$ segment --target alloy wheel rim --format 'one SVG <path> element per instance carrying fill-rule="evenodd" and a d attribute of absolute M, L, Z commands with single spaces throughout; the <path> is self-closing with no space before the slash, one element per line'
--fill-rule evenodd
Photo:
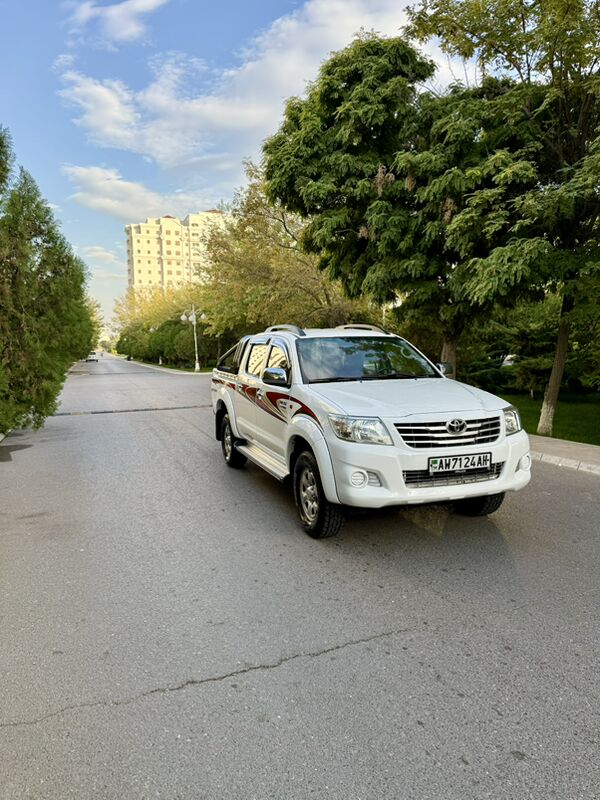
<path fill-rule="evenodd" d="M 301 508 L 305 517 L 309 522 L 313 522 L 316 518 L 319 512 L 319 498 L 315 476 L 311 468 L 305 467 L 301 473 L 299 490 Z"/>
<path fill-rule="evenodd" d="M 226 425 L 224 431 L 223 442 L 225 455 L 228 461 L 231 456 L 232 450 L 232 437 L 230 425 Z"/>

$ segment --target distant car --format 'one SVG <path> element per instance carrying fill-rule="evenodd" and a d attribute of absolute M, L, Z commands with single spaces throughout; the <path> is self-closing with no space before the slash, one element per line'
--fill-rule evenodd
<path fill-rule="evenodd" d="M 85 359 L 86 362 L 90 362 L 93 361 L 98 362 L 98 358 L 96 353 L 91 351 Z"/>

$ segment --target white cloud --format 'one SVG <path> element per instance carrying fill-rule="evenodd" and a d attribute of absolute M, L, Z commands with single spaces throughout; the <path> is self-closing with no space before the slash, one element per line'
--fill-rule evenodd
<path fill-rule="evenodd" d="M 54 60 L 52 67 L 53 70 L 59 73 L 72 68 L 75 62 L 75 57 L 71 54 L 66 53 L 62 53 L 57 56 Z"/>
<path fill-rule="evenodd" d="M 301 8 L 276 20 L 242 52 L 240 65 L 214 74 L 201 59 L 174 52 L 153 57 L 149 63 L 151 78 L 147 85 L 137 91 L 118 79 L 96 79 L 74 69 L 72 63 L 66 62 L 62 97 L 77 109 L 76 124 L 86 131 L 93 144 L 135 153 L 169 171 L 180 188 L 163 195 L 141 184 L 125 180 L 117 170 L 101 167 L 68 166 L 65 170 L 76 187 L 74 199 L 84 205 L 127 222 L 168 213 L 179 216 L 214 205 L 219 199 L 230 197 L 235 186 L 243 182 L 242 158 L 259 158 L 262 140 L 277 130 L 286 98 L 304 92 L 308 81 L 315 78 L 320 65 L 332 51 L 346 46 L 360 29 L 373 29 L 386 35 L 397 35 L 406 21 L 406 13 L 396 0 L 307 0 Z M 159 6 L 149 0 L 143 4 L 131 1 L 102 7 L 93 2 L 77 4 L 79 24 L 84 25 L 110 9 L 137 14 Z M 427 51 L 440 65 L 436 83 L 444 85 L 463 75 L 462 64 L 451 62 L 431 46 Z"/>
<path fill-rule="evenodd" d="M 139 221 L 146 217 L 160 216 L 170 212 L 175 216 L 185 216 L 187 213 L 208 208 L 212 203 L 209 197 L 194 193 L 180 191 L 169 194 L 162 194 L 153 191 L 140 183 L 124 180 L 118 170 L 97 166 L 80 166 L 70 165 L 63 168 L 77 190 L 70 198 L 87 207 L 129 223 Z"/>
<path fill-rule="evenodd" d="M 372 29 L 387 35 L 397 35 L 406 20 L 406 13 L 396 0 L 308 0 L 300 9 L 278 19 L 245 49 L 241 65 L 223 71 L 207 83 L 209 77 L 202 62 L 172 53 L 151 62 L 153 77 L 145 88 L 135 91 L 119 81 L 94 79 L 70 69 L 63 75 L 67 84 L 61 95 L 81 112 L 76 120 L 94 143 L 141 154 L 164 168 L 185 168 L 209 183 L 218 176 L 232 185 L 241 179 L 240 162 L 244 156 L 257 157 L 263 139 L 277 129 L 286 97 L 304 92 L 307 82 L 316 77 L 319 66 L 331 51 L 346 46 L 361 28 Z M 455 79 L 447 59 L 431 46 L 427 52 L 440 63 L 439 83 L 446 84 Z M 463 74 L 461 65 L 455 65 L 458 76 Z"/>
<path fill-rule="evenodd" d="M 101 280 L 104 281 L 113 281 L 122 282 L 126 279 L 126 275 L 123 273 L 115 273 L 103 268 L 95 267 L 91 269 L 91 277 L 97 281 Z"/>
<path fill-rule="evenodd" d="M 136 111 L 134 95 L 122 82 L 116 80 L 98 81 L 71 70 L 63 74 L 63 80 L 68 84 L 68 88 L 59 93 L 81 109 L 81 116 L 76 120 L 76 124 L 87 130 L 92 141 L 101 145 L 112 145 L 129 150 L 136 150 L 136 131 L 141 119 L 140 113 Z"/>
<path fill-rule="evenodd" d="M 99 262 L 111 264 L 120 264 L 122 263 L 116 253 L 100 245 L 82 247 L 81 250 L 82 257 L 87 261 L 92 262 Z"/>
<path fill-rule="evenodd" d="M 94 0 L 81 0 L 71 5 L 72 11 L 68 21 L 71 33 L 79 33 L 92 24 L 96 23 L 99 27 L 102 35 L 108 43 L 121 43 L 133 41 L 141 38 L 146 32 L 146 26 L 143 18 L 166 4 L 170 0 L 124 0 L 120 2 L 107 5 L 100 5 Z"/>

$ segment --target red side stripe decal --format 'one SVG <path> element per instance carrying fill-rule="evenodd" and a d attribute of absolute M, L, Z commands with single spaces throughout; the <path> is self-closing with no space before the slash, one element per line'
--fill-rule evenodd
<path fill-rule="evenodd" d="M 257 397 L 257 388 L 244 385 L 242 385 L 242 393 L 249 401 L 253 402 L 264 411 L 280 421 L 285 422 L 287 418 L 281 411 L 278 405 L 279 400 L 288 400 L 298 406 L 292 414 L 292 418 L 301 415 L 305 415 L 315 421 L 318 426 L 322 429 L 321 422 L 315 413 L 305 404 L 296 398 L 283 393 L 268 390 L 262 399 Z M 213 382 L 225 385 L 234 390 L 237 388 L 236 384 L 219 378 L 212 378 Z"/>

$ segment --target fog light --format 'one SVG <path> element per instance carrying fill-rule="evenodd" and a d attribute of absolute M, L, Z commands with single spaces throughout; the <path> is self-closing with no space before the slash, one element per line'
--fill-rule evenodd
<path fill-rule="evenodd" d="M 521 457 L 518 465 L 518 469 L 526 471 L 530 469 L 531 465 L 531 457 L 529 453 Z"/>
<path fill-rule="evenodd" d="M 376 473 L 371 471 L 367 471 L 368 481 L 368 485 L 371 486 L 381 487 L 382 484 L 379 475 Z"/>
<path fill-rule="evenodd" d="M 357 471 L 351 474 L 350 481 L 351 485 L 358 488 L 364 486 L 367 482 L 368 478 L 366 473 L 362 471 Z"/>

